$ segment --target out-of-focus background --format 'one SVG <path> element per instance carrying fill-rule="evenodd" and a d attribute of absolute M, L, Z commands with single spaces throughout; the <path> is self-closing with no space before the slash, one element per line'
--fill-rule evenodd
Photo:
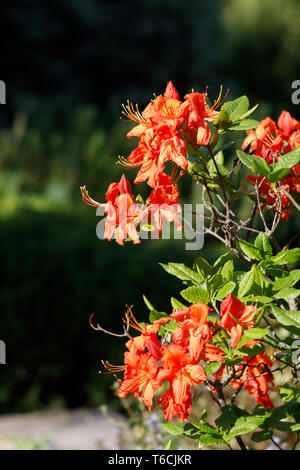
<path fill-rule="evenodd" d="M 121 248 L 113 242 L 99 241 L 95 235 L 96 221 L 95 211 L 82 203 L 79 186 L 85 184 L 94 198 L 101 201 L 110 182 L 119 180 L 122 172 L 115 163 L 119 154 L 126 156 L 136 143 L 125 138 L 129 124 L 120 120 L 122 102 L 128 99 L 139 103 L 141 110 L 155 94 L 163 93 L 167 81 L 172 79 L 182 96 L 193 88 L 203 92 L 208 85 L 210 98 L 216 98 L 221 84 L 230 90 L 229 99 L 247 93 L 252 105 L 261 103 L 255 117 L 259 119 L 268 115 L 275 119 L 283 108 L 290 111 L 294 117 L 300 119 L 300 107 L 291 103 L 291 83 L 300 77 L 300 12 L 298 0 L 201 0 L 133 0 L 129 1 L 87 0 L 83 2 L 75 0 L 53 1 L 24 0 L 7 2 L 1 6 L 1 78 L 6 84 L 6 104 L 0 107 L 0 339 L 6 342 L 8 364 L 0 366 L 0 411 L 2 415 L 52 409 L 93 408 L 105 403 L 118 413 L 119 403 L 110 387 L 112 375 L 98 376 L 102 358 L 118 364 L 122 361 L 124 341 L 92 331 L 87 320 L 93 311 L 103 327 L 119 332 L 126 304 L 133 304 L 135 314 L 140 321 L 146 321 L 148 313 L 141 298 L 144 293 L 159 310 L 170 311 L 169 298 L 177 292 L 180 284 L 165 273 L 157 263 L 166 261 L 189 262 L 196 256 L 194 252 L 185 250 L 183 241 L 154 241 Z M 213 261 L 219 250 L 212 241 L 205 240 L 204 255 Z M 192 191 L 189 178 L 182 180 L 182 191 L 186 201 L 191 199 Z M 294 222 L 293 217 L 281 232 L 286 236 Z M 134 174 L 129 171 L 126 175 L 132 182 Z"/>

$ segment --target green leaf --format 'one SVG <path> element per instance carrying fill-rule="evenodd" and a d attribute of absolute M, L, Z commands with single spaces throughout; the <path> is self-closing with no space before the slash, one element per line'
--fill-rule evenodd
<path fill-rule="evenodd" d="M 259 260 L 263 260 L 263 257 L 260 250 L 250 243 L 243 240 L 239 240 L 239 244 L 243 253 L 251 259 Z"/>
<path fill-rule="evenodd" d="M 252 346 L 246 347 L 242 347 L 241 349 L 237 349 L 236 352 L 245 356 L 254 357 L 263 352 L 265 348 L 261 343 L 259 343 Z"/>
<path fill-rule="evenodd" d="M 199 256 L 194 261 L 194 265 L 195 267 L 202 276 L 202 280 L 206 277 L 213 274 L 213 268 L 204 258 Z"/>
<path fill-rule="evenodd" d="M 224 160 L 224 158 L 222 150 L 218 150 L 220 151 L 216 155 L 215 153 L 214 159 L 212 159 L 208 162 L 207 167 L 208 170 L 211 177 L 214 178 L 219 173 L 224 176 L 228 174 L 229 172 L 226 167 L 223 166 Z M 216 161 L 218 169 L 216 167 L 215 163 Z"/>
<path fill-rule="evenodd" d="M 249 107 L 249 101 L 247 97 L 248 96 L 242 96 L 237 99 L 233 101 L 229 101 L 227 102 L 221 107 L 220 114 L 215 122 L 225 121 L 226 122 L 230 120 L 230 121 L 234 122 L 241 118 L 248 111 Z"/>
<path fill-rule="evenodd" d="M 172 440 L 169 440 L 166 444 L 164 448 L 164 450 L 176 450 L 176 446 L 172 443 Z"/>
<path fill-rule="evenodd" d="M 149 318 L 150 323 L 152 323 L 157 320 L 164 317 L 169 316 L 164 312 L 159 312 L 155 310 L 151 310 L 153 311 L 150 311 Z"/>
<path fill-rule="evenodd" d="M 295 284 L 300 280 L 300 269 L 296 269 L 289 273 L 289 275 L 285 277 L 276 278 L 275 282 L 271 284 L 274 290 L 274 291 L 291 287 Z M 283 271 L 284 274 L 287 271 Z"/>
<path fill-rule="evenodd" d="M 222 267 L 220 270 L 220 275 L 221 273 L 222 277 L 228 281 L 231 281 L 233 278 L 234 267 L 234 263 L 233 260 L 228 260 Z"/>
<path fill-rule="evenodd" d="M 230 360 L 226 360 L 226 365 L 231 366 L 237 365 L 241 363 L 244 359 L 244 357 L 242 356 L 239 356 L 235 357 L 236 358 Z"/>
<path fill-rule="evenodd" d="M 295 423 L 297 424 L 292 424 L 291 427 L 291 431 L 295 432 L 300 430 L 300 423 Z"/>
<path fill-rule="evenodd" d="M 258 104 L 256 105 L 242 115 L 241 114 L 240 119 L 246 118 L 247 117 L 253 113 L 257 108 L 260 105 Z"/>
<path fill-rule="evenodd" d="M 190 428 L 191 434 L 188 434 L 188 427 L 189 427 L 188 423 L 186 424 L 184 434 L 187 436 L 192 437 L 202 444 L 208 445 L 219 444 L 224 442 L 222 435 L 217 428 L 213 427 L 207 423 L 200 422 L 198 423 L 192 423 L 190 426 L 193 426 L 194 429 Z"/>
<path fill-rule="evenodd" d="M 300 296 L 300 289 L 286 288 L 281 290 L 274 295 L 275 298 L 278 299 L 292 300 Z"/>
<path fill-rule="evenodd" d="M 216 295 L 216 299 L 220 300 L 224 299 L 227 295 L 233 291 L 236 286 L 236 284 L 234 281 L 230 281 L 225 284 L 217 291 Z"/>
<path fill-rule="evenodd" d="M 218 268 L 219 266 L 223 266 L 226 261 L 233 258 L 233 253 L 230 251 L 220 256 L 215 262 L 213 266 L 214 268 Z"/>
<path fill-rule="evenodd" d="M 285 330 L 295 335 L 299 338 L 300 338 L 300 328 L 296 327 L 297 326 L 287 325 L 281 325 Z M 290 338 L 289 336 L 282 340 L 283 341 L 287 344 L 291 345 L 291 341 L 292 342 L 295 340 Z"/>
<path fill-rule="evenodd" d="M 265 259 L 269 259 L 272 255 L 273 253 L 272 246 L 267 235 L 263 232 L 260 232 L 258 236 L 256 238 L 254 244 L 255 247 L 259 249 L 261 254 Z"/>
<path fill-rule="evenodd" d="M 155 308 L 147 298 L 144 294 L 143 297 L 143 299 L 146 305 L 150 311 L 149 318 L 150 323 L 152 323 L 160 318 L 168 316 L 165 312 L 160 312 L 155 309 Z"/>
<path fill-rule="evenodd" d="M 224 443 L 224 440 L 221 434 L 216 432 L 215 434 L 197 434 L 195 438 L 197 441 L 198 442 L 204 445 L 209 445 L 220 444 Z"/>
<path fill-rule="evenodd" d="M 250 155 L 240 150 L 237 150 L 237 155 L 241 162 L 255 173 L 268 177 L 268 176 L 270 172 L 270 168 L 266 161 L 263 158 L 252 155 Z"/>
<path fill-rule="evenodd" d="M 287 403 L 293 401 L 297 401 L 299 404 L 300 402 L 300 389 L 298 388 L 293 387 L 289 385 L 285 385 L 280 388 L 280 394 L 283 401 Z"/>
<path fill-rule="evenodd" d="M 210 290 L 211 290 L 214 292 L 221 288 L 224 283 L 224 280 L 222 275 L 218 273 L 215 274 L 215 275 L 208 279 L 207 283 Z"/>
<path fill-rule="evenodd" d="M 252 416 L 247 416 L 238 418 L 235 424 L 228 434 L 224 436 L 225 440 L 228 442 L 233 438 L 239 436 L 252 432 L 258 427 L 265 421 L 265 416 L 259 415 L 250 415 Z"/>
<path fill-rule="evenodd" d="M 171 304 L 174 310 L 175 309 L 176 310 L 181 309 L 185 309 L 188 307 L 186 306 L 175 298 L 173 297 L 171 297 Z"/>
<path fill-rule="evenodd" d="M 264 288 L 270 284 L 266 279 L 261 269 L 258 265 L 253 265 L 252 268 L 255 274 L 255 284 L 254 293 L 261 294 L 265 293 L 264 292 Z"/>
<path fill-rule="evenodd" d="M 300 327 L 300 311 L 296 311 L 284 310 L 274 305 L 271 306 L 272 310 L 272 311 L 276 318 L 279 323 L 283 325 Z"/>
<path fill-rule="evenodd" d="M 251 155 L 248 154 L 240 150 L 237 150 L 236 152 L 238 157 L 242 163 L 250 169 L 252 169 L 253 160 Z"/>
<path fill-rule="evenodd" d="M 242 279 L 239 286 L 238 295 L 239 298 L 242 297 L 246 296 L 251 290 L 254 285 L 255 281 L 255 272 L 252 270 L 251 270 L 245 274 Z"/>
<path fill-rule="evenodd" d="M 185 423 L 179 424 L 167 423 L 163 424 L 164 428 L 171 434 L 176 435 L 182 435 L 198 441 L 199 442 L 206 445 L 210 445 L 223 443 L 224 441 L 222 436 L 217 429 L 203 422 L 204 423 Z"/>
<path fill-rule="evenodd" d="M 228 404 L 222 409 L 222 413 L 221 414 L 215 421 L 216 425 L 224 431 L 228 430 L 236 423 L 237 419 L 243 416 L 249 416 L 247 412 L 246 411 L 239 408 L 236 405 L 232 404 Z"/>
<path fill-rule="evenodd" d="M 218 370 L 222 364 L 222 361 L 218 362 L 211 362 L 205 369 L 206 376 L 211 375 L 218 371 Z"/>
<path fill-rule="evenodd" d="M 256 295 L 253 299 L 259 303 L 266 304 L 272 303 L 273 302 L 273 298 L 272 297 L 262 296 Z M 251 301 L 251 298 L 249 295 L 249 298 L 246 299 Z"/>
<path fill-rule="evenodd" d="M 290 152 L 286 154 L 279 157 L 278 162 L 273 165 L 273 171 L 277 171 L 283 169 L 287 169 L 290 171 L 291 168 L 297 164 L 300 160 L 300 147 L 298 146 L 297 148 Z"/>
<path fill-rule="evenodd" d="M 296 248 L 294 249 L 281 251 L 276 255 L 271 257 L 272 262 L 275 264 L 280 265 L 289 264 L 293 264 L 297 263 L 300 258 L 300 248 Z"/>
<path fill-rule="evenodd" d="M 206 304 L 210 302 L 210 297 L 208 292 L 204 289 L 199 287 L 193 286 L 191 286 L 181 291 L 180 293 L 184 299 L 193 304 L 196 303 L 202 303 Z"/>
<path fill-rule="evenodd" d="M 236 131 L 246 130 L 256 128 L 260 123 L 261 122 L 251 119 L 246 119 L 244 120 L 239 121 L 234 125 L 229 127 L 229 130 Z"/>
<path fill-rule="evenodd" d="M 299 411 L 300 407 L 299 403 L 295 401 L 291 401 L 272 410 L 269 416 L 266 420 L 265 423 L 265 427 L 267 428 L 271 427 L 275 427 L 279 430 L 282 424 L 284 425 L 284 423 L 280 423 L 280 421 L 294 415 L 297 410 Z"/>
<path fill-rule="evenodd" d="M 187 267 L 182 263 L 168 263 L 168 265 L 166 265 L 162 263 L 160 263 L 163 268 L 170 274 L 173 275 L 182 280 L 187 280 L 191 281 L 195 284 L 200 284 L 203 280 L 203 276 L 197 272 Z"/>
<path fill-rule="evenodd" d="M 241 339 L 238 344 L 238 349 L 239 349 L 247 343 L 251 339 L 257 339 L 255 340 L 262 339 L 267 333 L 268 335 L 268 328 L 250 328 L 252 329 L 244 330 L 244 331 Z M 243 348 L 243 352 L 244 351 L 248 348 Z"/>
<path fill-rule="evenodd" d="M 282 169 L 279 169 L 275 171 L 270 172 L 268 176 L 268 181 L 269 179 L 270 183 L 276 183 L 282 179 L 290 172 L 290 168 L 286 168 Z"/>
<path fill-rule="evenodd" d="M 180 423 L 173 424 L 175 423 L 164 423 L 163 426 L 170 434 L 176 435 L 183 434 L 184 424 L 185 423 L 178 424 Z"/>
<path fill-rule="evenodd" d="M 155 308 L 147 298 L 144 294 L 143 297 L 143 299 L 146 305 L 150 311 L 152 310 L 156 310 Z"/>
<path fill-rule="evenodd" d="M 260 339 L 264 337 L 269 332 L 268 328 L 252 328 L 244 331 L 244 335 L 251 339 Z"/>
<path fill-rule="evenodd" d="M 266 161 L 261 157 L 253 156 L 252 155 L 253 161 L 252 168 L 253 172 L 266 177 L 267 179 L 268 177 L 270 172 L 270 168 Z"/>

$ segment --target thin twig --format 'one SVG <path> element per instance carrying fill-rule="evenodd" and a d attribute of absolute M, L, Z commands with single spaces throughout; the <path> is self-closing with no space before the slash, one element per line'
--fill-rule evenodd
<path fill-rule="evenodd" d="M 117 334 L 106 330 L 98 324 L 95 326 L 93 325 L 92 320 L 94 314 L 93 312 L 90 316 L 89 321 L 90 325 L 93 329 L 97 331 L 101 331 L 112 336 L 119 337 L 128 337 L 130 340 L 131 336 L 129 334 L 129 321 L 127 318 L 127 325 L 122 327 L 125 329 L 124 330 L 123 334 Z"/>

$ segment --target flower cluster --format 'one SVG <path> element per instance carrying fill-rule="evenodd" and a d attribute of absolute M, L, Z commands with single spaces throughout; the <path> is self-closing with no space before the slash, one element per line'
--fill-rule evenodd
<path fill-rule="evenodd" d="M 137 125 L 126 135 L 130 138 L 138 137 L 139 141 L 138 146 L 130 154 L 128 158 L 120 157 L 117 165 L 127 168 L 140 167 L 133 183 L 138 184 L 145 181 L 151 188 L 151 193 L 142 208 L 136 209 L 135 202 L 129 183 L 123 174 L 119 183 L 113 183 L 109 186 L 106 196 L 107 204 L 103 205 L 91 199 L 85 187 L 81 188 L 84 201 L 89 205 L 98 206 L 104 206 L 107 217 L 104 237 L 110 240 L 114 234 L 117 242 L 121 245 L 128 238 L 132 239 L 134 243 L 139 243 L 139 236 L 136 228 L 139 224 L 147 222 L 150 218 L 153 229 L 159 236 L 166 221 L 173 222 L 178 230 L 182 229 L 180 218 L 181 211 L 177 181 L 188 170 L 188 147 L 207 146 L 211 138 L 211 131 L 208 123 L 215 120 L 220 113 L 215 109 L 222 104 L 221 97 L 222 91 L 213 106 L 209 106 L 207 94 L 195 92 L 185 95 L 184 101 L 179 100 L 179 95 L 172 82 L 168 82 L 164 95 L 160 95 L 150 102 L 142 113 L 129 102 L 123 106 L 123 113 L 128 120 L 134 121 Z M 168 175 L 166 168 L 169 161 L 171 165 L 171 171 Z"/>
<path fill-rule="evenodd" d="M 227 350 L 231 350 L 233 358 L 238 356 L 241 352 L 235 351 L 243 335 L 243 331 L 253 327 L 256 310 L 255 306 L 246 306 L 230 293 L 221 304 L 221 311 L 219 319 L 207 316 L 213 310 L 208 306 L 202 303 L 192 304 L 188 308 L 175 310 L 170 316 L 160 318 L 150 325 L 142 326 L 138 323 L 130 308 L 127 312 L 125 322 L 139 331 L 140 335 L 130 339 L 126 344 L 127 350 L 124 356 L 124 365 L 119 367 L 103 362 L 107 370 L 114 373 L 124 371 L 124 380 L 120 382 L 118 393 L 119 397 L 124 398 L 131 392 L 136 397 L 141 397 L 147 408 L 152 409 L 154 395 L 162 386 L 165 381 L 169 383 L 168 389 L 158 397 L 157 403 L 163 407 L 165 419 L 170 420 L 177 415 L 181 422 L 186 420 L 191 412 L 192 400 L 191 386 L 207 382 L 214 385 L 212 391 L 220 383 L 225 372 L 232 375 L 231 385 L 236 388 L 245 383 L 246 390 L 255 397 L 256 402 L 268 407 L 274 406 L 268 394 L 269 386 L 274 384 L 270 370 L 272 362 L 265 352 L 253 357 L 245 355 L 236 369 L 225 365 Z M 211 381 L 207 376 L 203 367 L 205 362 L 216 362 L 221 363 Z M 251 340 L 242 347 L 248 347 L 260 342 Z M 168 334 L 172 337 L 166 342 Z"/>
<path fill-rule="evenodd" d="M 249 151 L 256 156 L 263 158 L 269 165 L 278 162 L 281 156 L 290 152 L 300 145 L 300 122 L 295 119 L 287 111 L 283 111 L 278 119 L 277 124 L 269 117 L 263 119 L 258 127 L 254 130 L 249 130 L 241 148 Z M 284 191 L 280 187 L 275 189 L 268 180 L 263 175 L 255 176 L 248 176 L 249 182 L 257 186 L 260 194 L 266 197 L 266 206 L 272 208 L 277 211 L 281 211 L 282 219 L 286 222 L 289 218 L 289 211 L 290 201 L 286 194 L 295 191 L 300 193 L 300 163 L 291 168 L 291 172 L 279 182 Z"/>

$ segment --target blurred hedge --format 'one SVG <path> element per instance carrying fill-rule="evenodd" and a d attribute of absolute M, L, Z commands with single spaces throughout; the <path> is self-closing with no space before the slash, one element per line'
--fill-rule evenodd
<path fill-rule="evenodd" d="M 89 314 L 96 313 L 95 321 L 116 332 L 122 332 L 122 320 L 127 304 L 133 304 L 135 314 L 140 321 L 147 321 L 148 312 L 142 300 L 142 293 L 146 294 L 158 309 L 170 311 L 169 298 L 180 288 L 180 282 L 165 273 L 158 263 L 172 260 L 180 262 L 196 257 L 194 252 L 184 252 L 184 241 L 149 241 L 137 246 L 127 245 L 122 248 L 112 242 L 101 241 L 96 238 L 95 229 L 98 220 L 93 209 L 85 207 L 83 212 L 70 208 L 61 208 L 36 196 L 29 198 L 19 198 L 1 199 L 0 240 L 1 284 L 0 288 L 1 326 L 0 338 L 7 343 L 7 365 L 1 367 L 0 412 L 27 410 L 56 405 L 76 406 L 93 404 L 98 405 L 104 401 L 110 403 L 110 385 L 113 380 L 112 376 L 98 376 L 101 358 L 121 364 L 124 341 L 93 331 L 89 325 Z"/>

